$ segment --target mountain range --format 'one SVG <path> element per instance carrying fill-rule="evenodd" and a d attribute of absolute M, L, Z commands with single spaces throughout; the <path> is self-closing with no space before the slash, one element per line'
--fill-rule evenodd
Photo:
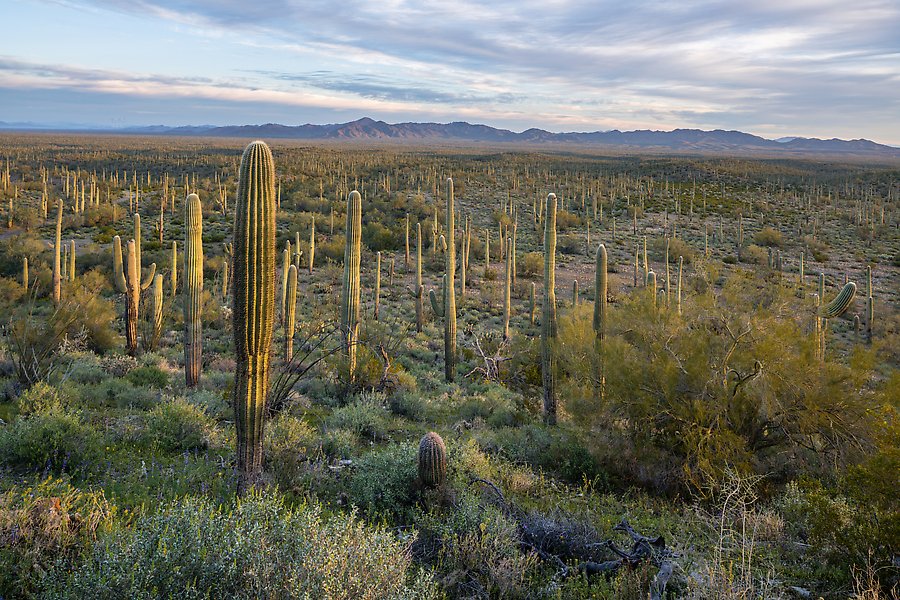
<path fill-rule="evenodd" d="M 641 130 L 555 133 L 535 128 L 518 133 L 505 129 L 465 122 L 439 123 L 417 123 L 411 122 L 391 124 L 366 117 L 355 121 L 340 124 L 287 126 L 279 124 L 216 126 L 208 125 L 171 127 L 162 125 L 101 130 L 106 133 L 150 135 L 229 137 L 268 139 L 338 140 L 426 143 L 446 142 L 451 143 L 514 144 L 546 146 L 578 146 L 627 150 L 634 149 L 668 152 L 706 153 L 711 152 L 735 154 L 802 154 L 847 155 L 892 158 L 900 158 L 900 148 L 880 144 L 864 139 L 849 140 L 788 137 L 773 140 L 738 131 L 686 129 L 667 131 Z M 38 129 L 17 124 L 0 123 L 0 129 Z"/>

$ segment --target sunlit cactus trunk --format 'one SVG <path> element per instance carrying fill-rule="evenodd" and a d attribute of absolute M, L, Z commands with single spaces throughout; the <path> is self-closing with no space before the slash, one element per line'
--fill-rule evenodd
<path fill-rule="evenodd" d="M 362 224 L 362 198 L 358 191 L 353 190 L 349 195 L 347 203 L 346 236 L 344 259 L 344 269 L 341 302 L 341 326 L 344 343 L 344 350 L 348 360 L 348 381 L 352 382 L 355 373 L 359 325 L 361 232 Z"/>
<path fill-rule="evenodd" d="M 293 358 L 293 341 L 296 324 L 297 277 L 299 272 L 294 264 L 289 266 L 287 278 L 287 288 L 286 313 L 284 325 L 284 361 L 290 363 Z"/>
<path fill-rule="evenodd" d="M 424 287 L 422 281 L 422 251 L 423 247 L 421 229 L 421 223 L 416 223 L 416 268 L 415 291 L 414 291 L 416 303 L 416 331 L 421 332 L 424 326 Z"/>
<path fill-rule="evenodd" d="M 555 425 L 557 418 L 557 402 L 555 380 L 555 364 L 552 345 L 557 333 L 555 281 L 556 223 L 557 201 L 555 194 L 547 195 L 544 223 L 544 282 L 543 303 L 541 325 L 541 365 L 543 396 L 543 407 L 544 419 L 547 424 Z"/>
<path fill-rule="evenodd" d="M 256 141 L 247 146 L 242 156 L 235 208 L 234 242 L 234 298 L 233 322 L 236 362 L 234 402 L 237 440 L 238 491 L 242 492 L 258 482 L 263 468 L 263 443 L 265 410 L 269 384 L 270 352 L 275 314 L 275 244 L 276 218 L 274 177 L 275 169 L 271 151 L 264 142 Z"/>
<path fill-rule="evenodd" d="M 199 383 L 202 365 L 202 316 L 201 312 L 203 284 L 202 210 L 200 199 L 196 194 L 190 194 L 185 201 L 185 237 L 184 241 L 185 279 L 183 294 L 184 338 L 185 382 L 188 387 L 194 387 Z"/>
<path fill-rule="evenodd" d="M 54 304 L 59 305 L 61 298 L 61 236 L 63 209 L 63 203 L 60 199 L 57 204 L 57 214 L 55 234 L 53 267 L 52 276 L 52 296 Z"/>
<path fill-rule="evenodd" d="M 445 378 L 449 383 L 454 380 L 456 365 L 457 335 L 455 284 L 456 256 L 454 209 L 454 194 L 453 181 L 450 177 L 446 180 L 447 189 L 446 210 L 447 230 L 451 242 L 447 244 L 445 273 L 447 278 L 445 289 L 444 324 Z"/>

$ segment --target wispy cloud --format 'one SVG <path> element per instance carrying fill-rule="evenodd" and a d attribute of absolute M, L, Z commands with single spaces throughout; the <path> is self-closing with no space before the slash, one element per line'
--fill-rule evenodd
<path fill-rule="evenodd" d="M 761 0 L 741 4 L 726 0 L 632 0 L 500 0 L 484 5 L 465 0 L 304 1 L 284 0 L 63 0 L 68 10 L 91 10 L 132 17 L 173 29 L 188 38 L 184 42 L 223 59 L 210 74 L 211 57 L 191 73 L 192 55 L 186 51 L 178 65 L 184 77 L 145 74 L 165 72 L 164 66 L 130 74 L 123 63 L 73 65 L 61 44 L 56 70 L 6 49 L 3 86 L 60 86 L 86 83 L 101 92 L 209 97 L 301 107 L 369 112 L 375 116 L 472 118 L 495 124 L 590 129 L 618 127 L 739 127 L 763 134 L 863 135 L 900 143 L 900 5 L 894 0 Z M 138 49 L 150 63 L 154 48 Z"/>

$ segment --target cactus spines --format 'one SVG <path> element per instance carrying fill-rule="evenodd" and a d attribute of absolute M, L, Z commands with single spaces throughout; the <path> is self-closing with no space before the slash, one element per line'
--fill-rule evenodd
<path fill-rule="evenodd" d="M 608 257 L 606 247 L 601 243 L 598 247 L 596 252 L 595 267 L 595 301 L 593 317 L 593 328 L 598 339 L 602 340 L 605 334 L 605 328 L 607 316 L 608 274 Z"/>
<path fill-rule="evenodd" d="M 445 362 L 445 380 L 451 383 L 454 379 L 456 367 L 457 335 L 455 285 L 456 255 L 454 209 L 454 190 L 452 177 L 446 180 L 447 195 L 446 202 L 446 224 L 448 233 L 451 237 L 451 243 L 447 246 L 445 274 L 447 278 L 444 289 L 445 298 L 444 313 L 444 340 Z"/>
<path fill-rule="evenodd" d="M 275 169 L 271 151 L 264 142 L 257 141 L 249 144 L 242 155 L 235 209 L 234 242 L 234 275 L 233 324 L 236 360 L 234 404 L 237 436 L 237 461 L 239 476 L 239 491 L 243 491 L 257 482 L 262 470 L 265 405 L 269 387 L 270 351 L 275 313 L 275 226 L 276 220 L 274 176 Z"/>
<path fill-rule="evenodd" d="M 421 332 L 424 325 L 424 287 L 422 283 L 422 245 L 421 223 L 416 223 L 416 273 L 415 286 L 416 310 L 416 331 Z"/>
<path fill-rule="evenodd" d="M 441 437 L 435 432 L 430 432 L 421 438 L 418 456 L 418 471 L 421 484 L 426 488 L 442 488 L 446 480 L 447 461 L 445 444 Z"/>
<path fill-rule="evenodd" d="M 287 279 L 287 295 L 286 312 L 284 326 L 284 361 L 290 363 L 293 357 L 293 343 L 294 333 L 296 326 L 296 308 L 297 286 L 297 279 L 298 271 L 295 265 L 291 264 L 288 270 Z"/>
<path fill-rule="evenodd" d="M 504 305 L 503 313 L 504 315 L 504 339 L 509 339 L 510 335 L 509 329 L 511 296 L 511 267 L 512 243 L 510 238 L 506 239 L 506 249 L 507 249 L 505 265 Z"/>
<path fill-rule="evenodd" d="M 682 280 L 683 260 L 683 256 L 679 256 L 678 267 L 678 275 L 676 291 L 677 312 L 678 316 L 682 314 Z"/>
<path fill-rule="evenodd" d="M 62 200 L 58 200 L 57 205 L 57 213 L 54 248 L 54 257 L 52 277 L 52 296 L 54 304 L 59 305 L 61 298 L 61 236 L 63 209 L 63 204 Z M 119 255 L 121 264 L 121 248 Z"/>
<path fill-rule="evenodd" d="M 820 312 L 820 316 L 826 319 L 835 318 L 840 316 L 848 309 L 856 294 L 856 284 L 852 282 L 848 282 L 842 289 L 832 302 L 822 307 Z"/>
<path fill-rule="evenodd" d="M 360 282 L 360 258 L 361 246 L 362 198 L 358 191 L 354 190 L 347 196 L 346 237 L 344 259 L 344 269 L 341 302 L 341 328 L 344 339 L 344 351 L 348 358 L 348 380 L 352 381 L 355 372 L 359 324 Z"/>
<path fill-rule="evenodd" d="M 375 284 L 374 307 L 374 318 L 377 322 L 379 318 L 381 282 L 381 270 L 382 254 L 379 250 L 376 254 L 376 271 Z"/>
<path fill-rule="evenodd" d="M 186 199 L 184 209 L 185 213 L 184 266 L 185 282 L 183 292 L 183 309 L 185 334 L 184 341 L 185 371 L 185 382 L 188 387 L 195 387 L 200 381 L 202 358 L 202 325 L 201 302 L 203 286 L 202 208 L 199 197 L 195 194 L 189 194 Z"/>
<path fill-rule="evenodd" d="M 68 281 L 73 282 L 76 280 L 76 269 L 75 267 L 76 263 L 75 242 L 74 240 L 70 240 L 68 259 L 69 259 L 68 277 Z"/>
<path fill-rule="evenodd" d="M 311 222 L 310 231 L 310 236 L 309 251 L 308 262 L 309 274 L 312 275 L 314 267 L 315 251 L 316 245 L 315 241 L 316 237 L 315 231 L 315 217 L 313 217 Z"/>
<path fill-rule="evenodd" d="M 555 285 L 556 220 L 557 200 L 555 194 L 549 193 L 546 200 L 546 212 L 544 222 L 544 284 L 541 326 L 541 362 L 544 421 L 551 425 L 555 425 L 557 417 L 557 401 L 555 385 L 555 368 L 551 344 L 557 333 Z"/>
<path fill-rule="evenodd" d="M 163 317 L 163 276 L 160 274 L 156 274 L 153 280 L 152 289 L 152 329 L 151 338 L 147 344 L 149 351 L 156 348 L 162 335 Z"/>
<path fill-rule="evenodd" d="M 171 294 L 175 296 L 177 289 L 178 278 L 177 273 L 178 269 L 177 252 L 177 242 L 173 240 L 171 248 L 171 259 L 170 276 Z"/>

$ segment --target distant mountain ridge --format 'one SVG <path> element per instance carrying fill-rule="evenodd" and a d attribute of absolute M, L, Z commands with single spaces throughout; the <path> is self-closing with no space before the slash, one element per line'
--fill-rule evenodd
<path fill-rule="evenodd" d="M 505 129 L 465 122 L 437 123 L 420 123 L 410 122 L 391 124 L 365 117 L 355 121 L 337 124 L 288 126 L 279 124 L 216 126 L 211 125 L 172 127 L 162 125 L 101 130 L 105 132 L 148 135 L 203 136 L 273 139 L 438 142 L 512 143 L 542 145 L 568 145 L 668 151 L 787 154 L 840 154 L 879 157 L 900 157 L 900 149 L 863 139 L 850 140 L 789 137 L 772 140 L 739 131 L 686 129 L 667 131 L 644 130 L 555 133 L 535 128 L 518 133 Z M 0 123 L 0 128 L 13 129 L 17 124 Z"/>

